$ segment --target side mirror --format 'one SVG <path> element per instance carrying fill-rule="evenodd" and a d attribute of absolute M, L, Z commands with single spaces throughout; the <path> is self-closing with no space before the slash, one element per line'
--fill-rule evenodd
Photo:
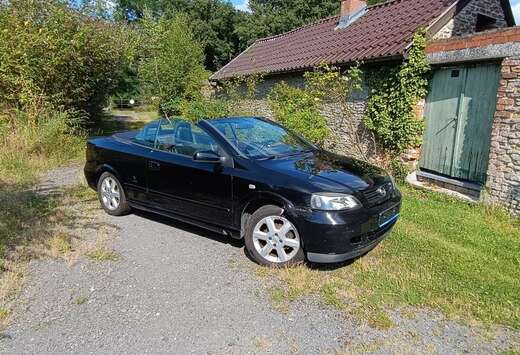
<path fill-rule="evenodd" d="M 199 151 L 195 153 L 193 157 L 193 161 L 201 163 L 203 163 L 220 164 L 222 161 L 222 157 L 221 157 L 216 153 L 212 151 Z"/>

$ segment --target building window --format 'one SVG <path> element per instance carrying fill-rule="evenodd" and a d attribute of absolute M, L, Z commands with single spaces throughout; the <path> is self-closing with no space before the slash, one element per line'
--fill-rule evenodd
<path fill-rule="evenodd" d="M 496 24 L 497 20 L 491 17 L 482 14 L 478 14 L 477 17 L 476 28 L 476 32 L 480 32 L 497 28 Z"/>

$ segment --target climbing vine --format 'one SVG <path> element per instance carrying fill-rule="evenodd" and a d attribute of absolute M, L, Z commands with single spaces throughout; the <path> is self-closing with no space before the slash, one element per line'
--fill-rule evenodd
<path fill-rule="evenodd" d="M 369 97 L 364 118 L 364 123 L 375 135 L 380 145 L 388 154 L 400 154 L 406 149 L 418 146 L 421 142 L 423 127 L 423 119 L 416 116 L 415 109 L 419 101 L 426 96 L 428 88 L 428 80 L 431 69 L 425 53 L 426 43 L 425 30 L 420 30 L 415 35 L 407 58 L 403 64 L 397 67 L 386 67 L 381 69 L 369 71 L 367 75 L 367 83 L 369 87 Z"/>

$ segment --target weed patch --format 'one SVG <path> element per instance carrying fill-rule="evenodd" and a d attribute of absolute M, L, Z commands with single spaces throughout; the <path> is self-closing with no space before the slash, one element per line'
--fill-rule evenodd
<path fill-rule="evenodd" d="M 94 250 L 88 253 L 87 252 L 87 257 L 92 260 L 95 261 L 101 262 L 108 261 L 118 261 L 120 257 L 115 251 L 109 249 L 104 247 L 100 247 L 100 248 Z"/>
<path fill-rule="evenodd" d="M 78 305 L 79 306 L 84 304 L 88 302 L 88 298 L 83 296 L 82 297 L 78 297 L 74 302 L 74 304 Z"/>

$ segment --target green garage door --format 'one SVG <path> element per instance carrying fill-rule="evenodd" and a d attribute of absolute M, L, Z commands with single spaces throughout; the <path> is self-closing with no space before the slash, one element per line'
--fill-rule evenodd
<path fill-rule="evenodd" d="M 500 66 L 496 64 L 479 65 L 440 69 L 435 72 L 433 77 L 425 111 L 426 125 L 422 155 L 420 163 L 421 169 L 438 173 L 455 178 L 484 184 L 486 180 L 491 130 L 495 110 L 500 71 Z"/>

